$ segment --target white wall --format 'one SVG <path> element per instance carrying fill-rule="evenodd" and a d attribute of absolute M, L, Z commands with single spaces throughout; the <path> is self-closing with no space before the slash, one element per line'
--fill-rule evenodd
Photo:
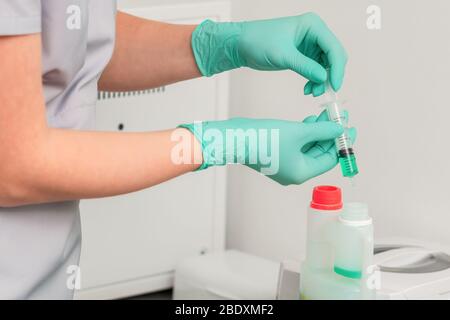
<path fill-rule="evenodd" d="M 418 237 L 450 244 L 450 211 L 446 202 L 450 197 L 450 171 L 447 166 L 450 157 L 447 120 L 450 116 L 450 108 L 447 96 L 450 73 L 450 3 L 446 0 L 371 0 L 233 0 L 233 16 L 237 20 L 299 14 L 308 11 L 318 12 L 343 42 L 349 53 L 350 59 L 345 85 L 340 96 L 346 100 L 352 123 L 359 129 L 359 135 L 356 147 L 361 173 L 354 188 L 340 177 L 338 169 L 302 186 L 284 188 L 244 168 L 231 167 L 228 201 L 228 226 L 227 243 L 230 247 L 278 260 L 299 257 L 303 249 L 305 230 L 305 213 L 312 187 L 319 184 L 335 184 L 343 186 L 346 199 L 368 202 L 374 217 L 377 236 L 398 235 Z M 289 72 L 267 73 L 240 70 L 232 73 L 232 115 L 237 116 L 282 118 L 291 120 L 302 119 L 307 115 L 319 112 L 313 99 L 302 97 L 303 80 Z M 366 27 L 366 7 L 371 4 L 378 4 L 382 10 L 382 30 L 369 32 Z M 124 0 L 133 3 L 145 2 L 159 4 L 191 2 L 187 0 Z"/>

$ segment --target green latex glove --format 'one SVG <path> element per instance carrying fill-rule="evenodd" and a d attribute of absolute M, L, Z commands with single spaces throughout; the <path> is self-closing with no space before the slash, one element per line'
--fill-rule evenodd
<path fill-rule="evenodd" d="M 212 166 L 239 163 L 264 174 L 282 185 L 299 184 L 324 173 L 335 167 L 338 162 L 334 141 L 343 131 L 343 127 L 328 120 L 326 113 L 322 113 L 319 117 L 315 116 L 309 117 L 302 122 L 285 121 L 281 120 L 236 118 L 224 121 L 205 122 L 180 126 L 191 131 L 202 145 L 203 163 L 200 169 L 204 169 Z M 356 132 L 352 127 L 349 135 L 355 140 Z"/>
<path fill-rule="evenodd" d="M 305 94 L 312 94 L 318 96 L 324 93 L 325 88 L 323 84 L 327 78 L 326 66 L 330 68 L 331 83 L 334 90 L 338 91 L 342 85 L 347 59 L 347 54 L 339 41 L 322 20 L 315 13 L 308 13 L 303 15 L 276 19 L 233 23 L 218 23 L 206 20 L 196 28 L 192 36 L 192 46 L 196 61 L 200 71 L 205 76 L 211 76 L 218 73 L 241 67 L 248 67 L 258 70 L 272 71 L 289 69 L 299 74 L 309 80 L 305 87 Z"/>

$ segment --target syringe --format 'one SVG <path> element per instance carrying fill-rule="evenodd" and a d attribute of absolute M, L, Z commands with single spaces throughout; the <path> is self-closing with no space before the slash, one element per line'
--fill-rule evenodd
<path fill-rule="evenodd" d="M 332 88 L 329 80 L 326 81 L 326 91 L 324 95 L 325 100 L 322 106 L 326 108 L 329 120 L 339 124 L 344 128 L 344 132 L 342 135 L 335 139 L 336 148 L 341 169 L 343 176 L 352 178 L 359 173 L 353 148 L 353 144 L 348 133 L 348 122 L 344 114 L 341 113 L 340 106 L 336 92 Z"/>

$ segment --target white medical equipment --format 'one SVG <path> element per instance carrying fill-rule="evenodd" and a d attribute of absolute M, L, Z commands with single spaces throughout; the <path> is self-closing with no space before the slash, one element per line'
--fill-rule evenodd
<path fill-rule="evenodd" d="M 285 261 L 281 264 L 268 260 L 232 250 L 225 252 L 190 258 L 183 262 L 177 267 L 174 291 L 174 298 L 179 299 L 269 299 L 292 300 L 299 299 L 300 269 L 300 263 L 293 261 Z M 379 273 L 374 275 L 379 277 L 380 288 L 377 293 L 377 299 L 405 300 L 410 299 L 450 299 L 450 248 L 436 244 L 404 238 L 391 238 L 376 241 L 374 261 L 378 266 Z"/>
<path fill-rule="evenodd" d="M 379 271 L 375 276 L 379 276 L 378 281 L 377 299 L 391 299 L 395 300 L 438 299 L 450 300 L 450 248 L 438 244 L 404 238 L 390 238 L 376 241 L 373 260 Z M 301 278 L 299 271 L 299 264 L 291 262 L 282 264 L 280 275 L 277 295 L 279 299 L 298 299 L 297 291 Z"/>
<path fill-rule="evenodd" d="M 275 299 L 277 290 L 277 278 L 279 271 L 279 263 L 235 250 L 228 250 L 228 251 L 189 258 L 179 264 L 176 269 L 175 276 L 174 293 L 173 295 L 174 299 L 187 299 L 210 300 L 222 299 L 231 300 L 247 300 L 251 299 L 264 300 Z"/>
<path fill-rule="evenodd" d="M 444 247 L 440 245 L 406 239 L 391 239 L 389 240 L 379 241 L 375 248 L 375 256 L 374 263 L 378 265 L 380 269 L 380 283 L 381 287 L 378 293 L 378 299 L 441 299 L 450 300 L 450 248 Z"/>

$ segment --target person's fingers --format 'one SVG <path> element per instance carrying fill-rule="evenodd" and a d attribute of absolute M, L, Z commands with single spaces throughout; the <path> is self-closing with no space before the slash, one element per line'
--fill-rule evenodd
<path fill-rule="evenodd" d="M 317 121 L 329 121 L 327 110 L 323 110 L 319 115 L 317 119 Z"/>
<path fill-rule="evenodd" d="M 327 152 L 331 149 L 335 150 L 334 138 L 330 140 L 314 142 L 315 143 L 309 143 L 302 148 L 302 152 L 314 158 L 325 152 Z M 327 110 L 323 110 L 317 118 L 317 122 L 329 121 Z M 356 128 L 351 128 L 347 131 L 351 139 L 353 143 L 356 138 Z M 342 110 L 342 116 L 348 120 L 349 114 L 347 110 Z"/>
<path fill-rule="evenodd" d="M 331 64 L 330 69 L 330 82 L 332 87 L 336 92 L 340 90 L 341 89 L 344 78 L 345 72 L 345 67 L 347 62 L 346 57 L 341 59 L 337 58 L 336 57 L 337 62 Z"/>
<path fill-rule="evenodd" d="M 312 93 L 313 83 L 314 82 L 308 81 L 304 87 L 304 95 L 310 95 Z"/>
<path fill-rule="evenodd" d="M 326 150 L 328 149 L 328 145 L 333 143 L 333 140 L 328 141 L 320 142 L 313 141 L 303 146 L 301 150 L 304 153 L 308 153 L 308 155 L 310 151 L 316 144 L 320 143 L 321 145 L 320 147 L 315 149 L 315 151 L 312 151 L 313 154 L 321 152 L 322 148 L 326 147 L 325 151 Z M 310 121 L 305 122 L 306 119 L 302 122 L 307 123 L 312 123 L 312 118 L 316 118 L 314 122 L 324 121 L 328 121 L 328 117 L 327 112 L 326 110 L 323 110 L 320 114 L 319 116 L 311 116 L 307 118 Z M 325 146 L 325 143 L 329 143 L 327 144 Z"/>
<path fill-rule="evenodd" d="M 303 123 L 315 123 L 317 121 L 318 117 L 315 115 L 311 115 L 307 117 L 303 120 Z"/>
<path fill-rule="evenodd" d="M 344 132 L 343 127 L 335 123 L 328 121 L 324 121 L 322 122 L 318 122 L 305 125 L 301 130 L 302 132 L 300 133 L 303 139 L 304 145 L 311 142 L 331 140 L 336 138 Z"/>
<path fill-rule="evenodd" d="M 301 151 L 309 156 L 314 157 L 326 152 L 332 148 L 335 150 L 334 139 L 330 139 L 330 140 L 309 142 L 302 147 Z M 312 115 L 304 119 L 302 123 L 309 123 L 329 121 L 328 115 L 326 110 L 323 110 L 319 116 Z M 348 129 L 348 133 L 353 143 L 356 138 L 356 130 L 357 129 L 353 128 Z M 350 118 L 347 110 L 343 110 L 342 114 L 346 119 Z"/>
<path fill-rule="evenodd" d="M 322 82 L 322 84 L 314 84 L 312 91 L 314 97 L 318 97 L 325 93 L 325 86 Z"/>
<path fill-rule="evenodd" d="M 303 120 L 303 123 L 315 123 L 318 119 L 319 118 L 315 115 L 310 115 L 312 116 L 309 116 Z M 306 152 L 310 149 L 315 145 L 315 142 L 312 142 L 305 145 L 301 148 L 301 152 L 305 153 Z"/>
<path fill-rule="evenodd" d="M 343 82 L 345 71 L 346 66 L 348 59 L 347 53 L 341 43 L 326 25 L 322 20 L 321 23 L 319 23 L 315 26 L 317 35 L 317 43 L 318 45 L 326 55 L 328 62 L 330 70 L 330 80 L 332 88 L 337 92 L 341 87 Z"/>
<path fill-rule="evenodd" d="M 320 49 L 321 53 L 319 57 L 319 62 L 323 67 L 324 65 L 324 68 L 328 69 L 330 65 L 328 61 L 328 59 L 326 55 L 322 50 L 323 49 Z"/>
<path fill-rule="evenodd" d="M 315 158 L 326 152 L 337 152 L 336 150 L 335 141 L 333 140 L 330 140 L 326 141 L 321 141 L 316 143 L 312 145 L 308 149 L 304 151 L 305 154 L 310 157 Z M 357 132 L 355 128 L 350 128 L 346 131 L 349 137 L 353 144 L 355 141 L 357 136 Z"/>
<path fill-rule="evenodd" d="M 332 140 L 320 141 L 316 142 L 310 146 L 310 148 L 305 151 L 306 154 L 314 158 L 325 152 L 328 152 L 331 148 L 335 148 L 334 141 L 336 139 L 330 139 Z M 317 118 L 317 122 L 329 121 L 327 111 L 325 110 L 321 112 L 321 113 Z"/>
<path fill-rule="evenodd" d="M 288 53 L 284 60 L 285 67 L 299 74 L 309 80 L 315 83 L 324 83 L 327 78 L 327 73 L 325 69 L 319 63 L 312 59 L 304 55 L 297 49 L 297 48 L 293 47 Z"/>
<path fill-rule="evenodd" d="M 319 156 L 324 153 L 329 152 L 330 149 L 335 149 L 335 147 L 334 140 L 326 140 L 328 141 L 323 141 L 315 143 L 311 148 L 305 152 L 304 153 L 308 156 L 314 158 L 318 157 Z"/>
<path fill-rule="evenodd" d="M 310 178 L 318 176 L 332 169 L 337 165 L 338 161 L 337 153 L 331 149 L 327 152 L 325 152 L 316 157 L 307 156 L 305 160 L 307 165 L 310 169 Z"/>

